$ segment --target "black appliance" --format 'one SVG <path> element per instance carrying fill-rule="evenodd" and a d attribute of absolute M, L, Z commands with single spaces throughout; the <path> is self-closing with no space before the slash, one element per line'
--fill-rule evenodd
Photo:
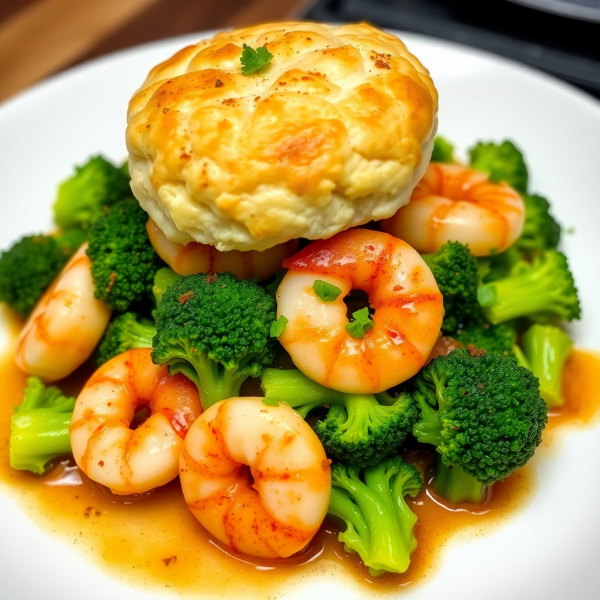
<path fill-rule="evenodd" d="M 485 0 L 477 2 L 470 0 L 318 0 L 304 16 L 309 20 L 336 22 L 368 21 L 378 26 L 403 30 L 449 40 L 496 53 L 543 70 L 600 97 L 600 0 Z"/>

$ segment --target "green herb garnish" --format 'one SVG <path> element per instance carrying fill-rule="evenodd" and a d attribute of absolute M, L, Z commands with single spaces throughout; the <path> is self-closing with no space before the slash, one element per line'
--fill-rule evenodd
<path fill-rule="evenodd" d="M 241 71 L 242 75 L 251 75 L 258 72 L 270 62 L 273 56 L 265 46 L 260 47 L 255 50 L 246 44 L 243 44 L 243 51 L 240 60 L 242 67 Z"/>
<path fill-rule="evenodd" d="M 312 286 L 315 293 L 319 298 L 325 302 L 332 302 L 336 300 L 339 296 L 343 290 L 332 284 L 322 280 L 316 280 Z"/>
<path fill-rule="evenodd" d="M 355 312 L 352 315 L 353 320 L 346 325 L 346 329 L 350 335 L 352 337 L 360 339 L 364 338 L 365 333 L 374 327 L 375 324 L 370 317 L 368 307 L 365 307 Z"/>
<path fill-rule="evenodd" d="M 278 320 L 272 323 L 270 329 L 270 336 L 277 338 L 282 334 L 286 326 L 289 321 L 284 315 L 281 315 Z"/>

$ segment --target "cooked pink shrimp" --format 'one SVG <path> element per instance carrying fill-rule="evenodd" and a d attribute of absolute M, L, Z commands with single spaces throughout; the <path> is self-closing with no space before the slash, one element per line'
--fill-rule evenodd
<path fill-rule="evenodd" d="M 86 254 L 87 244 L 84 244 L 70 260 L 38 303 L 21 332 L 17 341 L 15 360 L 20 369 L 29 374 L 38 376 L 47 381 L 54 381 L 66 377 L 87 360 L 95 348 L 108 324 L 112 312 L 103 302 L 94 298 L 94 286 L 90 269 L 92 264 Z"/>
<path fill-rule="evenodd" d="M 298 246 L 298 240 L 291 240 L 283 244 L 277 245 L 265 251 L 234 251 L 220 252 L 210 245 L 194 242 L 184 245 L 170 241 L 151 219 L 147 223 L 147 231 L 152 245 L 160 257 L 179 275 L 185 275 L 214 272 L 218 273 L 229 272 L 242 279 L 256 277 L 260 282 L 274 275 L 281 269 L 283 260 L 294 254 Z"/>
<path fill-rule="evenodd" d="M 151 358 L 151 349 L 138 349 L 128 351 L 114 358 L 101 367 L 88 382 L 77 399 L 71 423 L 70 438 L 73 454 L 77 463 L 90 479 L 109 487 L 113 493 L 124 495 L 144 492 L 167 483 L 177 476 L 180 451 L 189 428 L 202 411 L 196 386 L 182 374 L 171 376 L 166 366 L 153 365 Z M 149 409 L 151 415 L 133 431 L 130 426 L 136 412 L 140 407 Z"/>
<path fill-rule="evenodd" d="M 457 241 L 468 245 L 474 256 L 484 256 L 497 252 L 501 252 L 513 244 L 521 234 L 524 222 L 524 205 L 521 197 L 514 189 L 503 183 L 492 183 L 484 173 L 463 166 L 432 162 L 411 196 L 411 200 L 392 217 L 382 222 L 382 229 L 410 244 L 421 253 L 435 252 L 447 241 Z"/>
<path fill-rule="evenodd" d="M 185 440 L 180 461 L 180 479 L 186 501 L 199 522 L 221 542 L 241 552 L 258 557 L 288 557 L 304 548 L 317 531 L 326 514 L 330 497 L 330 465 L 319 439 L 306 422 L 289 405 L 266 406 L 261 398 L 245 397 L 222 401 L 209 408 L 192 426 Z"/>
<path fill-rule="evenodd" d="M 424 364 L 438 338 L 443 316 L 443 300 L 431 271 L 417 252 L 403 241 L 384 233 L 354 228 L 326 240 L 314 242 L 283 263 L 288 270 L 277 291 L 278 317 L 284 316 L 289 320 L 279 340 L 291 356 L 296 366 L 308 376 L 323 385 L 348 393 L 377 393 L 393 387 L 414 375 Z M 347 308 L 343 298 L 353 289 L 364 290 L 369 296 L 374 326 L 361 338 L 352 337 L 347 330 Z M 312 288 L 317 279 L 337 286 L 342 291 L 334 301 L 323 301 Z"/>

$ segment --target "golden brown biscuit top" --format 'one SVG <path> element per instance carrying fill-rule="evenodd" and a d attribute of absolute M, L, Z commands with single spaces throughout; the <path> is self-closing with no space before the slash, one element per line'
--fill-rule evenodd
<path fill-rule="evenodd" d="M 154 68 L 129 104 L 127 138 L 131 164 L 146 162 L 144 174 L 132 172 L 134 192 L 169 238 L 185 243 L 193 239 L 222 247 L 265 247 L 289 237 L 298 237 L 307 225 L 307 207 L 327 209 L 335 196 L 351 204 L 354 214 L 342 228 L 370 220 L 358 205 L 361 199 L 379 195 L 384 202 L 403 191 L 422 160 L 422 149 L 433 134 L 437 112 L 437 93 L 426 70 L 397 37 L 365 24 L 335 26 L 301 22 L 291 22 L 259 26 L 217 34 L 213 38 L 185 48 Z M 244 43 L 254 48 L 264 45 L 274 56 L 269 64 L 255 75 L 242 76 L 240 59 Z M 207 210 L 233 228 L 220 242 L 214 232 L 207 232 Z M 336 233 L 324 226 L 326 235 Z M 310 237 L 318 235 L 308 226 Z"/>

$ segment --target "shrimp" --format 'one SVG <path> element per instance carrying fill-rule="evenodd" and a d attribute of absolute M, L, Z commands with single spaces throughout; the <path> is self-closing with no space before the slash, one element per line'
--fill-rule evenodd
<path fill-rule="evenodd" d="M 140 493 L 165 484 L 177 476 L 180 451 L 189 428 L 202 411 L 196 386 L 182 374 L 170 375 L 167 367 L 154 365 L 151 359 L 151 348 L 128 350 L 106 363 L 93 375 L 77 398 L 70 427 L 70 440 L 75 461 L 90 479 L 109 487 L 114 494 L 122 495 Z M 133 431 L 130 426 L 136 412 L 142 408 L 149 409 L 150 416 Z"/>
<path fill-rule="evenodd" d="M 416 251 L 403 241 L 385 233 L 360 229 L 352 229 L 325 240 L 314 242 L 283 263 L 288 270 L 277 291 L 278 317 L 284 315 L 288 322 L 279 339 L 297 367 L 312 379 L 328 387 L 347 393 L 377 393 L 393 387 L 414 375 L 424 364 L 438 338 L 443 316 L 443 299 L 430 269 Z M 346 328 L 348 321 L 344 297 L 353 289 L 364 290 L 369 296 L 374 326 L 359 339 L 350 335 Z M 336 286 L 342 291 L 334 301 L 323 301 L 312 288 L 318 279 Z"/>
<path fill-rule="evenodd" d="M 288 405 L 281 403 L 277 406 L 266 405 L 257 396 L 224 400 L 211 406 L 192 426 L 184 442 L 180 460 L 180 480 L 186 501 L 196 518 L 218 540 L 238 551 L 258 557 L 288 557 L 304 548 L 320 527 L 328 508 L 331 486 L 330 463 L 318 438 L 308 424 Z"/>
<path fill-rule="evenodd" d="M 91 274 L 91 263 L 86 254 L 87 244 L 84 244 L 72 257 L 39 301 L 18 337 L 15 358 L 18 367 L 26 373 L 38 376 L 49 382 L 61 379 L 69 375 L 88 359 L 105 331 L 111 316 L 111 311 L 103 301 L 94 298 L 94 285 Z"/>
<path fill-rule="evenodd" d="M 409 203 L 403 207 L 392 217 L 381 222 L 383 230 L 406 241 L 421 253 L 435 252 L 447 241 L 457 241 L 468 245 L 474 256 L 484 256 L 505 250 L 517 240 L 521 233 L 524 222 L 524 205 L 521 197 L 514 189 L 503 183 L 491 183 L 486 174 L 462 166 L 432 162 L 413 192 Z"/>
<path fill-rule="evenodd" d="M 150 219 L 147 224 L 147 232 L 152 245 L 159 256 L 179 275 L 185 275 L 214 272 L 220 273 L 229 272 L 241 279 L 248 279 L 254 277 L 262 281 L 274 275 L 281 269 L 283 260 L 294 254 L 298 247 L 298 240 L 291 240 L 283 244 L 277 245 L 265 251 L 233 251 L 220 252 L 210 245 L 193 242 L 183 245 L 169 240 L 158 227 L 155 222 Z"/>

